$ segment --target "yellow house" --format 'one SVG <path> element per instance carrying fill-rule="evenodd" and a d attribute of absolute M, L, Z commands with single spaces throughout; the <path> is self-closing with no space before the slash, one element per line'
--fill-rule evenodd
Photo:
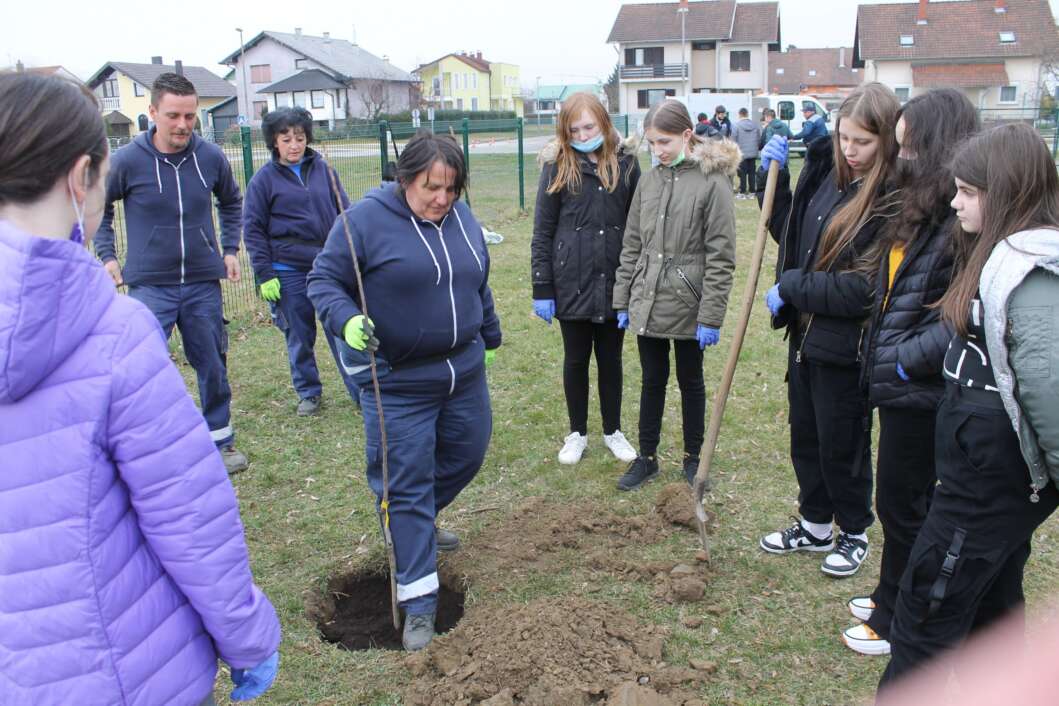
<path fill-rule="evenodd" d="M 143 64 L 123 62 L 108 62 L 85 83 L 96 93 L 107 128 L 108 136 L 118 138 L 132 137 L 149 128 L 150 87 L 160 74 L 168 72 L 182 73 L 195 87 L 199 97 L 200 128 L 210 127 L 207 110 L 235 96 L 236 90 L 234 86 L 203 67 L 184 66 L 178 61 L 173 65 L 164 65 L 160 57 L 153 57 L 151 64 Z"/>
<path fill-rule="evenodd" d="M 473 54 L 467 53 L 452 53 L 417 68 L 415 72 L 421 82 L 423 99 L 431 106 L 440 109 L 471 111 L 500 110 L 514 110 L 520 117 L 523 113 L 518 67 L 513 64 L 485 61 L 478 52 Z"/>

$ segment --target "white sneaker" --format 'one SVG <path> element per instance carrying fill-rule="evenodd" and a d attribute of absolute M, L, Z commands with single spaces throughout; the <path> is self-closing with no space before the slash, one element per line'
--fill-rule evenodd
<path fill-rule="evenodd" d="M 861 654 L 874 656 L 889 655 L 891 651 L 890 643 L 881 637 L 865 623 L 845 630 L 842 636 L 845 643 L 849 648 Z"/>
<path fill-rule="evenodd" d="M 874 610 L 875 606 L 874 602 L 870 596 L 857 596 L 848 601 L 847 606 L 851 614 L 856 618 L 864 622 L 869 620 Z"/>
<path fill-rule="evenodd" d="M 620 430 L 616 430 L 613 434 L 607 435 L 603 435 L 604 442 L 606 446 L 618 460 L 625 463 L 629 463 L 636 459 L 637 453 L 629 443 L 626 438 Z"/>
<path fill-rule="evenodd" d="M 563 446 L 558 455 L 558 459 L 561 464 L 572 465 L 579 462 L 587 446 L 587 435 L 583 435 L 576 432 L 573 432 L 565 438 Z"/>

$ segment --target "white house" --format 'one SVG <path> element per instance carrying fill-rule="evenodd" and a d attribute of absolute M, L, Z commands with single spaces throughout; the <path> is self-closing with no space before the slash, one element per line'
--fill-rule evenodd
<path fill-rule="evenodd" d="M 685 2 L 622 5 L 608 38 L 617 48 L 619 56 L 619 106 L 613 106 L 623 113 L 642 114 L 652 105 L 666 97 L 702 92 L 765 92 L 769 89 L 769 55 L 781 49 L 779 6 L 777 2 L 741 3 L 731 0 L 702 0 Z"/>

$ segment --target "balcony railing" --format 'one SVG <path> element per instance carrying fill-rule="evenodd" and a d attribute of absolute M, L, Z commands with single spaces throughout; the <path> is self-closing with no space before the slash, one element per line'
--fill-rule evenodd
<path fill-rule="evenodd" d="M 100 99 L 101 111 L 104 112 L 120 111 L 120 98 L 116 97 L 104 97 Z"/>
<path fill-rule="evenodd" d="M 688 64 L 672 64 L 636 65 L 624 65 L 620 67 L 620 79 L 626 79 L 676 78 L 681 78 L 686 70 Z"/>

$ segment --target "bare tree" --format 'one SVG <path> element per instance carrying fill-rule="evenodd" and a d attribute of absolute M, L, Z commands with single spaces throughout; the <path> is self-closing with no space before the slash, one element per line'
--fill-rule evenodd
<path fill-rule="evenodd" d="M 376 78 L 370 78 L 357 81 L 357 87 L 359 95 L 364 107 L 364 116 L 372 122 L 377 122 L 381 114 L 390 112 L 390 82 Z"/>
<path fill-rule="evenodd" d="M 620 62 L 615 67 L 604 85 L 604 90 L 608 103 L 608 108 L 612 113 L 620 110 L 619 87 L 619 80 Z"/>

